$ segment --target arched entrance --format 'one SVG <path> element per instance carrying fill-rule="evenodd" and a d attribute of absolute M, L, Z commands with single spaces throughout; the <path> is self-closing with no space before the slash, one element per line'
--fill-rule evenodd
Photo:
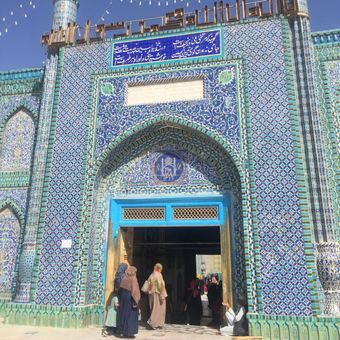
<path fill-rule="evenodd" d="M 15 297 L 17 283 L 18 261 L 18 256 L 23 235 L 22 226 L 23 223 L 21 210 L 14 202 L 7 200 L 0 203 L 0 299 L 7 300 L 11 300 Z"/>
<path fill-rule="evenodd" d="M 124 249 L 131 235 L 127 237 L 120 233 L 122 225 L 118 227 L 118 237 L 109 215 L 110 202 L 120 200 L 136 200 L 144 205 L 147 200 L 161 199 L 169 205 L 175 196 L 187 202 L 196 202 L 203 197 L 208 200 L 212 200 L 217 197 L 227 198 L 230 206 L 227 214 L 221 215 L 221 219 L 228 219 L 215 224 L 220 227 L 228 222 L 229 233 L 223 235 L 230 244 L 228 248 L 221 239 L 222 264 L 230 263 L 229 276 L 224 269 L 224 282 L 230 281 L 230 299 L 241 292 L 246 294 L 245 257 L 242 206 L 242 194 L 240 172 L 228 151 L 205 134 L 173 122 L 160 122 L 152 125 L 132 135 L 119 144 L 112 148 L 98 168 L 96 178 L 93 184 L 91 223 L 90 254 L 87 269 L 87 285 L 94 287 L 96 282 L 99 288 L 88 292 L 86 303 L 103 302 L 112 290 L 113 276 L 118 263 L 124 259 Z M 175 173 L 167 170 L 162 172 L 169 156 L 174 164 L 173 155 L 184 166 Z M 103 255 L 100 263 L 93 261 L 96 252 Z M 208 226 L 201 223 L 200 227 Z M 225 292 L 229 288 L 225 285 Z M 191 226 L 192 221 L 186 224 Z M 96 244 L 97 239 L 102 240 Z"/>
<path fill-rule="evenodd" d="M 138 197 L 124 199 L 120 198 L 111 199 L 110 206 L 110 221 L 112 236 L 118 243 L 118 249 L 116 255 L 120 262 L 126 262 L 137 267 L 140 286 L 142 286 L 152 270 L 154 264 L 161 262 L 164 268 L 163 274 L 166 279 L 168 297 L 167 302 L 167 323 L 183 323 L 187 322 L 183 316 L 183 310 L 189 284 L 193 279 L 199 278 L 199 284 L 202 294 L 204 315 L 204 322 L 210 322 L 210 312 L 208 305 L 205 282 L 213 274 L 217 274 L 220 279 L 224 300 L 233 303 L 230 231 L 231 221 L 230 217 L 231 205 L 230 192 L 223 195 L 212 194 L 205 196 L 196 195 L 165 197 Z M 149 316 L 147 299 L 145 295 L 140 304 L 142 320 L 146 322 Z M 109 274 L 105 284 L 112 289 L 112 276 Z M 108 258 L 107 265 L 114 261 L 114 257 Z"/>

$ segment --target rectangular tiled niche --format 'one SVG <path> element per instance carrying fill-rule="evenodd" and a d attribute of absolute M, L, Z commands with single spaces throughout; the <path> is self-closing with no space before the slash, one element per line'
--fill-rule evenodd
<path fill-rule="evenodd" d="M 132 84 L 128 84 L 127 95 L 127 106 L 131 106 L 151 104 L 168 103 L 182 101 L 192 101 L 204 99 L 204 86 L 203 79 L 193 79 L 191 80 L 175 80 L 154 84 L 142 84 L 138 85 Z"/>

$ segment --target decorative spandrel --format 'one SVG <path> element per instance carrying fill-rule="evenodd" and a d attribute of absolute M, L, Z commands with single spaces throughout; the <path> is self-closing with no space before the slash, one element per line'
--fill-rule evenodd
<path fill-rule="evenodd" d="M 217 56 L 221 55 L 221 30 L 211 30 L 198 33 L 192 33 L 180 35 L 157 38 L 119 42 L 113 44 L 112 51 L 112 67 L 126 65 L 140 64 L 165 61 L 177 60 L 189 58 L 197 58 L 211 56 Z"/>
<path fill-rule="evenodd" d="M 242 79 L 239 72 L 240 68 L 239 64 L 224 62 L 202 63 L 199 68 L 189 69 L 185 66 L 164 69 L 160 72 L 136 73 L 130 74 L 123 72 L 118 72 L 111 75 L 99 78 L 96 90 L 98 94 L 96 132 L 96 155 L 100 154 L 109 144 L 113 139 L 128 129 L 150 119 L 166 114 L 173 117 L 177 117 L 192 122 L 198 126 L 203 126 L 225 138 L 231 143 L 235 150 L 239 150 L 240 142 L 239 129 L 240 125 L 239 121 L 240 107 L 242 100 L 242 93 L 238 90 Z M 150 95 L 148 86 L 159 84 L 174 84 L 181 82 L 186 82 L 188 88 L 190 84 L 198 79 L 203 81 L 203 99 L 195 100 L 181 100 L 173 97 L 167 102 L 156 102 L 148 104 L 128 105 L 129 87 L 141 84 L 144 88 L 144 98 L 148 97 L 155 100 L 155 96 Z M 163 95 L 169 97 L 169 90 Z"/>

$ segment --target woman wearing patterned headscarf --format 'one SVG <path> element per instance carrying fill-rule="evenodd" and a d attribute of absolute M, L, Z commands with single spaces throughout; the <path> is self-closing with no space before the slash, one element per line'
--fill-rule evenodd
<path fill-rule="evenodd" d="M 151 314 L 148 323 L 149 329 L 154 329 L 163 327 L 165 323 L 166 311 L 166 300 L 167 294 L 163 277 L 161 273 L 163 268 L 161 264 L 157 263 L 154 267 L 153 273 L 149 276 L 148 280 L 149 284 L 149 301 Z"/>
<path fill-rule="evenodd" d="M 131 266 L 126 270 L 125 275 L 121 282 L 118 294 L 119 302 L 118 325 L 118 335 L 128 338 L 134 338 L 138 331 L 138 322 L 139 310 L 138 305 L 141 295 L 139 286 L 136 275 L 137 271 L 135 267 Z"/>

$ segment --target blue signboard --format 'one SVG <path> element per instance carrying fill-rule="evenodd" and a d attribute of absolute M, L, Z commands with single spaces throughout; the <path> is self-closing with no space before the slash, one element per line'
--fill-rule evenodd
<path fill-rule="evenodd" d="M 117 66 L 141 64 L 147 63 L 186 59 L 187 58 L 196 58 L 210 56 L 216 56 L 221 55 L 221 30 L 211 30 L 197 33 L 193 33 L 140 40 L 129 40 L 122 42 L 117 42 L 113 44 L 112 51 L 112 67 Z"/>

